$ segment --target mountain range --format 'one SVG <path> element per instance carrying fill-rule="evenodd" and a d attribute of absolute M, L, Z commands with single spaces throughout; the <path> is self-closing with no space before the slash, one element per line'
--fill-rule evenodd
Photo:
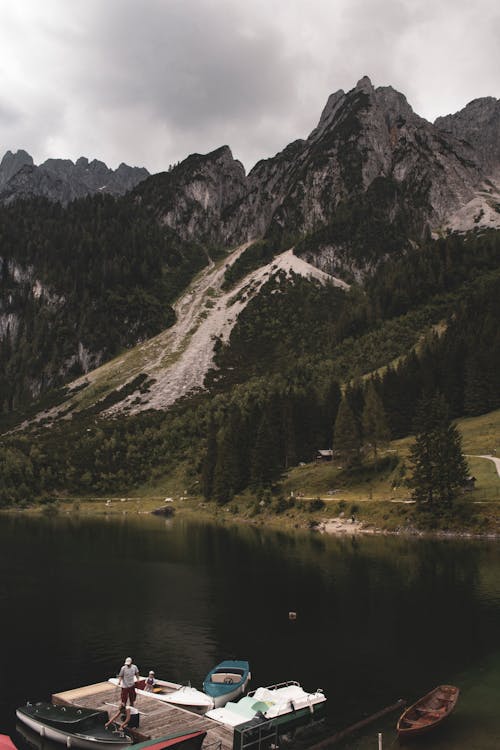
<path fill-rule="evenodd" d="M 345 221 L 353 219 L 359 204 L 380 224 L 395 229 L 402 223 L 404 228 L 396 240 L 399 248 L 403 239 L 419 240 L 428 233 L 438 235 L 449 230 L 465 231 L 478 226 L 500 227 L 499 201 L 500 197 L 500 101 L 490 98 L 476 100 L 456 115 L 439 118 L 433 125 L 415 114 L 404 96 L 390 87 L 374 88 L 366 76 L 350 92 L 338 91 L 330 96 L 317 125 L 307 139 L 295 141 L 274 157 L 258 162 L 248 175 L 226 146 L 204 156 L 192 155 L 169 173 L 152 177 L 138 188 L 138 193 L 155 207 L 158 219 L 185 238 L 226 246 L 265 236 L 279 242 L 282 249 L 305 237 L 312 238 L 307 255 L 326 270 L 352 264 L 357 255 L 356 266 L 369 265 L 374 253 L 366 245 L 372 244 L 373 226 L 362 227 L 356 240 L 345 236 Z"/>
<path fill-rule="evenodd" d="M 37 167 L 26 151 L 6 152 L 0 164 L 0 201 L 8 203 L 18 198 L 41 195 L 63 203 L 99 191 L 119 196 L 142 183 L 138 194 L 157 208 L 158 218 L 184 238 L 230 246 L 268 234 L 305 236 L 333 223 L 340 207 L 356 198 L 375 201 L 392 225 L 402 215 L 410 214 L 416 236 L 427 231 L 465 230 L 478 226 L 499 226 L 498 212 L 500 168 L 500 102 L 492 97 L 476 99 L 456 114 L 440 117 L 432 124 L 415 114 L 403 95 L 390 87 L 374 87 L 366 76 L 348 93 L 340 90 L 330 96 L 317 125 L 307 139 L 295 141 L 273 157 L 259 161 L 247 176 L 241 163 L 235 159 L 226 145 L 205 156 L 193 154 L 167 173 L 150 176 L 146 169 L 121 165 L 113 172 L 102 162 L 81 157 L 75 163 L 67 159 L 49 159 Z"/>
<path fill-rule="evenodd" d="M 359 421 L 364 397 L 358 378 L 372 376 L 387 409 L 392 435 L 408 434 L 418 395 L 431 385 L 445 392 L 454 415 L 481 413 L 499 406 L 495 372 L 500 354 L 496 308 L 500 283 L 500 102 L 493 98 L 476 99 L 458 113 L 429 122 L 415 114 L 403 95 L 390 87 L 374 87 L 366 76 L 351 91 L 331 94 L 316 126 L 307 138 L 293 142 L 275 156 L 258 162 L 248 174 L 226 145 L 206 155 L 193 154 L 167 172 L 154 175 L 122 164 L 114 173 L 100 162 L 49 160 L 37 168 L 26 152 L 6 153 L 0 167 L 0 401 L 6 425 L 75 424 L 75 444 L 80 445 L 81 420 L 103 418 L 103 431 L 125 430 L 111 440 L 114 446 L 137 441 L 139 432 L 125 420 L 146 420 L 158 456 L 158 440 L 171 457 L 204 443 L 213 423 L 221 456 L 232 452 L 235 445 L 251 453 L 257 450 L 249 437 L 258 433 L 280 466 L 310 456 L 315 446 L 329 443 L 340 387 L 357 382 L 351 405 Z M 115 475 L 108 466 L 93 485 L 96 489 Z M 281 433 L 270 439 L 271 425 L 280 425 Z M 240 471 L 234 486 L 251 480 Z M 235 435 L 246 434 L 244 447 Z"/>
<path fill-rule="evenodd" d="M 34 164 L 32 156 L 22 149 L 13 154 L 10 150 L 5 153 L 0 164 L 0 202 L 6 205 L 18 199 L 40 196 L 66 205 L 70 201 L 99 192 L 116 196 L 124 194 L 150 175 L 145 168 L 130 167 L 122 162 L 116 170 L 111 170 L 102 162 L 95 159 L 89 162 L 88 158 L 80 157 L 74 164 L 71 160 L 50 158 L 38 166 Z"/>

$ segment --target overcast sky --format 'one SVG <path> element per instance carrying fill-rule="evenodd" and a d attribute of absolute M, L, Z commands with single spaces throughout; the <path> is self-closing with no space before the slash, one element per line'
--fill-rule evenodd
<path fill-rule="evenodd" d="M 157 172 L 195 152 L 205 153 L 226 143 L 248 169 L 260 158 L 271 156 L 295 138 L 307 136 L 317 122 L 329 94 L 339 89 L 350 90 L 363 75 L 368 75 L 375 86 L 390 85 L 405 94 L 414 111 L 428 119 L 457 111 L 474 98 L 488 96 L 500 97 L 500 0 L 343 0 L 0 0 L 0 158 L 6 150 L 26 149 L 38 164 L 50 156 L 75 159 L 82 155 L 103 160 L 114 169 L 121 161 Z"/>

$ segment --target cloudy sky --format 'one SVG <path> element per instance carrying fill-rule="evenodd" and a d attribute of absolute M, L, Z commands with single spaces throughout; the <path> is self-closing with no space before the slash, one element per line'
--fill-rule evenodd
<path fill-rule="evenodd" d="M 339 89 L 350 90 L 363 75 L 368 75 L 375 86 L 391 85 L 405 94 L 414 111 L 428 119 L 459 110 L 472 99 L 484 96 L 500 97 L 500 4 L 499 0 L 335 0 L 0 0 L 0 158 L 6 150 L 26 149 L 38 163 L 49 157 L 77 158 L 82 155 L 101 159 L 114 168 L 122 161 L 158 172 L 195 151 L 204 153 L 226 143 L 248 169 L 260 158 L 271 156 L 295 138 L 307 136 L 317 122 L 329 94 Z"/>

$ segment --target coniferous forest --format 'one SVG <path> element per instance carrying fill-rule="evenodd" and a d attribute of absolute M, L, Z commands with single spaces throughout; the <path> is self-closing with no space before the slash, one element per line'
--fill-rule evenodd
<path fill-rule="evenodd" d="M 272 487 L 285 469 L 312 459 L 319 448 L 347 449 L 354 465 L 363 447 L 375 453 L 385 441 L 412 433 L 418 404 L 425 394 L 442 393 L 452 417 L 478 415 L 500 407 L 500 300 L 500 232 L 480 230 L 463 235 L 451 234 L 381 258 L 374 272 L 347 292 L 333 286 L 283 274 L 272 277 L 242 311 L 227 343 L 217 342 L 215 367 L 206 378 L 207 390 L 179 402 L 167 412 L 148 412 L 118 419 L 102 418 L 97 405 L 48 429 L 4 432 L 0 449 L 0 502 L 4 505 L 65 494 L 80 495 L 124 491 L 172 471 L 178 462 L 188 462 L 193 483 L 198 483 L 205 497 L 223 504 L 246 488 Z M 0 389 L 5 428 L 19 420 L 41 394 L 49 395 L 82 372 L 84 364 L 95 366 L 173 323 L 172 303 L 194 274 L 209 261 L 204 247 L 183 240 L 156 220 L 132 194 L 121 199 L 100 196 L 76 201 L 66 208 L 39 199 L 0 208 L 1 290 L 15 331 L 5 331 L 0 344 Z M 267 241 L 245 260 L 253 266 L 268 262 L 272 248 Z M 31 289 L 35 278 L 41 285 L 36 295 L 23 294 L 23 285 Z M 247 271 L 235 267 L 234 277 Z"/>
<path fill-rule="evenodd" d="M 158 226 L 149 213 L 129 197 L 117 200 L 109 196 L 96 196 L 72 202 L 67 208 L 44 199 L 15 202 L 12 206 L 0 207 L 0 298 L 6 301 L 3 313 L 12 318 L 12 328 L 0 340 L 0 379 L 1 407 L 5 413 L 23 406 L 49 388 L 54 388 L 81 374 L 88 365 L 97 366 L 122 350 L 150 337 L 172 324 L 174 317 L 171 303 L 196 271 L 208 261 L 200 246 L 185 242 L 172 232 Z M 29 294 L 35 281 L 40 285 L 34 294 Z"/>

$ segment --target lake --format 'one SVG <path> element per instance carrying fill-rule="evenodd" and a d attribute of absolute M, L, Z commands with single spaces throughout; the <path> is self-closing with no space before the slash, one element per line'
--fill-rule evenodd
<path fill-rule="evenodd" d="M 500 747 L 500 544 L 496 541 L 442 540 L 366 536 L 334 538 L 311 533 L 283 533 L 258 527 L 213 525 L 133 515 L 97 518 L 0 516 L 0 668 L 0 732 L 15 733 L 15 709 L 29 698 L 48 699 L 52 693 L 103 680 L 117 673 L 125 657 L 131 655 L 143 673 L 153 668 L 158 677 L 199 687 L 210 668 L 224 657 L 249 658 L 252 671 L 252 688 L 285 680 L 298 679 L 306 689 L 322 688 L 328 697 L 325 733 L 331 734 L 403 698 L 412 701 L 439 683 L 459 684 L 462 692 L 457 711 L 435 737 L 426 741 L 425 748 L 487 750 Z M 377 747 L 377 731 L 383 731 L 387 748 L 394 740 L 395 713 L 342 745 L 347 748 Z M 297 612 L 296 620 L 289 620 L 289 611 Z"/>

